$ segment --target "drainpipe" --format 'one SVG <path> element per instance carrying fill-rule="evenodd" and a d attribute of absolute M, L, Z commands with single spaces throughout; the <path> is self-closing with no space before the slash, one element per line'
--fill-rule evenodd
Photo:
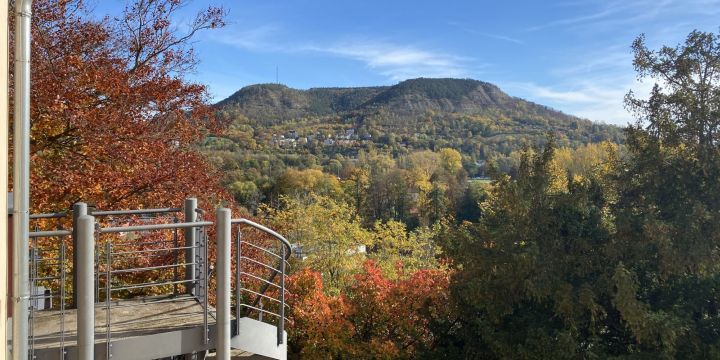
<path fill-rule="evenodd" d="M 8 9 L 8 1 L 0 0 L 0 208 L 3 212 L 0 216 L 0 358 L 4 358 L 9 355 L 7 345 L 8 305 L 9 298 L 8 289 L 8 275 L 11 270 L 8 265 L 8 251 L 9 247 L 8 230 L 7 196 L 8 186 L 8 158 L 9 100 L 9 83 L 8 76 L 9 72 Z"/>
<path fill-rule="evenodd" d="M 16 0 L 15 5 L 16 16 L 15 39 L 15 65 L 14 78 L 15 82 L 14 113 L 14 158 L 13 187 L 14 195 L 13 226 L 14 230 L 13 235 L 13 293 L 15 297 L 13 309 L 13 360 L 28 360 L 28 353 L 29 299 L 30 295 L 29 282 L 29 199 L 30 111 L 30 63 L 31 41 L 31 0 Z"/>

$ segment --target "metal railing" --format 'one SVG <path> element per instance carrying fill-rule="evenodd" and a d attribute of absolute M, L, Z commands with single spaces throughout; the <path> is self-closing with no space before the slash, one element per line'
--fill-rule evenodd
<path fill-rule="evenodd" d="M 83 216 L 91 215 L 94 230 L 91 229 L 93 249 L 90 254 L 93 259 L 90 274 L 94 279 L 90 288 L 97 307 L 104 310 L 106 319 L 105 330 L 108 358 L 111 353 L 113 327 L 111 309 L 127 306 L 141 306 L 170 301 L 182 293 L 189 293 L 202 307 L 204 343 L 208 343 L 209 332 L 208 305 L 209 276 L 207 227 L 214 224 L 208 221 L 197 221 L 202 211 L 196 208 L 197 200 L 188 198 L 184 204 L 193 208 L 167 208 L 128 210 L 89 210 L 84 203 L 75 204 L 72 212 L 33 214 L 28 217 L 37 223 L 34 231 L 29 233 L 30 243 L 29 284 L 31 289 L 28 312 L 29 332 L 27 341 L 30 359 L 35 358 L 35 341 L 59 341 L 59 358 L 64 359 L 67 354 L 66 339 L 80 335 L 79 331 L 73 334 L 66 331 L 67 319 L 67 308 L 77 307 L 78 283 L 84 281 L 78 276 L 80 243 L 88 241 L 78 234 L 78 221 Z M 36 327 L 35 321 L 39 310 L 55 310 L 42 316 L 60 316 L 55 321 L 59 329 L 51 334 L 33 332 Z M 170 277 L 159 281 L 133 281 L 129 278 L 144 273 L 154 276 L 161 273 Z M 154 295 L 150 300 L 125 304 L 121 302 L 143 292 Z M 142 241 L 153 234 L 170 232 L 170 238 L 157 241 Z M 190 222 L 179 222 L 178 213 L 184 211 L 193 215 Z M 148 264 L 142 267 L 127 259 L 148 258 Z M 187 263 L 185 254 L 192 252 L 192 261 Z M 62 226 L 71 225 L 73 230 L 65 230 Z M 181 231 L 187 236 L 182 244 Z M 125 327 L 134 325 L 123 322 Z M 78 322 L 82 311 L 78 310 Z M 94 322 L 88 325 L 94 329 Z"/>
<path fill-rule="evenodd" d="M 234 293 L 236 318 L 249 317 L 255 312 L 258 320 L 273 323 L 277 326 L 277 345 L 283 344 L 286 318 L 285 311 L 287 307 L 285 281 L 291 255 L 291 245 L 288 240 L 274 230 L 247 219 L 232 219 L 231 224 L 236 225 L 235 248 L 236 269 L 235 274 L 235 295 Z M 260 239 L 255 243 L 248 239 L 243 239 L 242 226 L 251 227 L 271 236 L 275 242 L 275 247 Z M 239 329 L 236 327 L 236 336 Z M 268 315 L 271 319 L 263 316 Z"/>
<path fill-rule="evenodd" d="M 113 318 L 112 309 L 127 306 L 146 306 L 168 301 L 167 296 L 178 296 L 178 285 L 198 284 L 203 289 L 202 293 L 193 295 L 202 306 L 204 337 L 204 343 L 208 342 L 209 328 L 208 315 L 209 311 L 208 296 L 208 249 L 206 228 L 214 223 L 206 221 L 193 222 L 138 225 L 98 228 L 98 234 L 114 234 L 123 233 L 126 237 L 131 234 L 144 233 L 148 235 L 158 231 L 172 230 L 172 239 L 163 241 L 146 241 L 117 243 L 106 241 L 100 259 L 98 276 L 103 286 L 99 291 L 105 300 L 102 306 L 105 312 L 105 332 L 106 354 L 111 355 Z M 199 233 L 193 246 L 181 246 L 178 242 L 177 230 L 192 228 Z M 202 277 L 179 280 L 179 269 L 186 269 L 189 264 L 200 270 Z M 180 262 L 180 253 L 193 248 L 198 255 L 193 263 Z M 122 304 L 122 300 L 134 298 L 138 296 L 153 296 L 150 300 L 139 303 Z M 133 265 L 131 259 L 154 259 L 149 266 Z M 132 326 L 147 321 L 142 319 L 122 322 L 124 327 Z M 156 281 L 146 281 L 142 278 L 160 278 Z M 132 282 L 133 277 L 141 280 Z"/>
<path fill-rule="evenodd" d="M 110 225 L 116 225 L 120 223 L 126 223 L 121 226 L 109 226 L 103 230 L 106 233 L 130 233 L 134 230 L 122 230 L 132 226 L 131 223 L 145 222 L 164 216 L 170 216 L 166 221 L 174 223 L 180 222 L 177 215 L 183 209 L 173 208 L 160 208 L 158 209 L 143 209 L 135 210 L 91 211 L 90 214 L 97 220 L 101 218 Z M 100 279 L 104 275 L 100 268 L 103 260 L 103 253 L 108 253 L 107 244 L 103 248 L 100 242 L 96 242 L 95 253 L 95 298 L 96 302 L 101 302 L 101 288 Z M 133 241 L 132 245 L 139 246 L 145 246 L 160 245 L 154 243 Z M 173 230 L 172 236 L 174 241 L 165 241 L 165 243 L 173 242 L 176 248 L 178 235 L 177 230 Z M 100 222 L 97 222 L 96 227 L 100 231 Z M 119 231 L 108 231 L 116 228 Z M 177 255 L 175 261 L 177 264 Z"/>
<path fill-rule="evenodd" d="M 35 341 L 43 338 L 33 333 L 35 317 L 42 301 L 44 309 L 59 310 L 59 332 L 47 336 L 60 343 L 60 360 L 67 356 L 66 338 L 77 339 L 77 352 L 80 357 L 104 357 L 95 352 L 95 312 L 104 312 L 105 321 L 104 328 L 105 357 L 110 360 L 115 334 L 148 321 L 139 317 L 119 323 L 113 319 L 118 308 L 142 306 L 174 301 L 181 295 L 199 305 L 195 319 L 202 322 L 202 343 L 208 346 L 210 332 L 209 317 L 211 308 L 209 303 L 210 273 L 208 230 L 213 225 L 217 235 L 217 255 L 218 269 L 216 322 L 218 339 L 215 346 L 227 348 L 232 335 L 238 335 L 239 321 L 234 334 L 229 334 L 233 306 L 235 318 L 250 317 L 277 327 L 277 345 L 283 345 L 286 321 L 286 296 L 285 281 L 292 247 L 284 237 L 273 230 L 247 219 L 232 219 L 228 209 L 218 210 L 218 214 L 225 210 L 225 220 L 205 221 L 195 199 L 187 199 L 183 208 L 168 208 L 129 210 L 89 210 L 85 204 L 76 204 L 71 212 L 34 214 L 29 217 L 42 225 L 30 233 L 30 285 L 32 289 L 29 312 L 29 355 L 34 358 Z M 77 305 L 77 330 L 72 334 L 66 331 L 66 309 Z M 260 234 L 248 232 L 240 227 L 256 229 Z M 71 231 L 61 228 L 73 222 Z M 37 293 L 42 285 L 50 291 Z M 224 280 L 220 279 L 221 264 Z M 235 289 L 230 287 L 234 279 Z"/>
<path fill-rule="evenodd" d="M 66 354 L 65 344 L 66 336 L 65 332 L 66 312 L 67 264 L 66 259 L 67 249 L 63 238 L 70 236 L 72 232 L 65 230 L 40 231 L 36 226 L 36 231 L 29 233 L 31 247 L 30 252 L 30 285 L 29 326 L 28 354 L 31 360 L 35 358 L 36 341 L 42 339 L 34 333 L 37 310 L 59 309 L 58 320 L 60 325 L 59 352 L 60 358 L 64 358 Z M 41 216 L 31 216 L 31 219 L 46 219 L 63 217 L 58 214 L 38 214 Z M 38 240 L 43 239 L 48 240 L 52 238 L 60 239 L 56 243 L 51 241 L 54 247 L 42 246 Z"/>

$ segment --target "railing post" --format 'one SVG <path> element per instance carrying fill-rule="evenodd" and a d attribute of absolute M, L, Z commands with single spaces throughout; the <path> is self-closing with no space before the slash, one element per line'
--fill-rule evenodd
<path fill-rule="evenodd" d="M 90 360 L 94 359 L 94 329 L 95 325 L 94 280 L 94 253 L 95 249 L 94 226 L 95 221 L 93 216 L 87 215 L 79 216 L 77 227 L 77 252 L 78 263 L 74 264 L 77 268 L 77 276 L 75 279 L 78 291 L 77 333 L 78 355 L 78 360 Z"/>
<path fill-rule="evenodd" d="M 189 227 L 184 229 L 185 245 L 185 263 L 187 264 L 185 270 L 186 290 L 187 294 L 194 295 L 196 294 L 196 283 L 195 274 L 196 272 L 195 265 L 191 265 L 196 262 L 196 228 Z M 186 198 L 184 204 L 184 222 L 196 222 L 197 218 L 197 198 Z"/>
<path fill-rule="evenodd" d="M 77 308 L 78 281 L 78 268 L 74 265 L 78 263 L 78 219 L 82 216 L 87 215 L 87 203 L 79 202 L 73 205 L 72 216 L 72 245 L 73 249 L 72 260 L 73 265 L 72 270 L 72 297 L 71 308 Z"/>
<path fill-rule="evenodd" d="M 277 341 L 278 345 L 284 344 L 284 337 L 285 303 L 285 278 L 286 268 L 285 264 L 286 252 L 286 247 L 281 242 L 280 247 L 280 257 L 281 255 L 280 264 L 280 305 L 279 318 L 277 330 Z"/>
<path fill-rule="evenodd" d="M 236 290 L 235 288 L 236 296 L 236 319 L 235 336 L 240 336 L 240 328 L 239 324 L 242 313 L 242 284 L 241 280 L 242 272 L 242 233 L 238 225 L 236 244 L 237 249 L 236 256 L 236 277 L 235 282 Z"/>
<path fill-rule="evenodd" d="M 231 326 L 231 313 L 230 309 L 231 297 L 231 224 L 231 210 L 224 208 L 219 208 L 216 214 L 216 222 L 217 226 L 216 230 L 217 244 L 216 254 L 217 282 L 217 339 L 216 343 L 217 359 L 222 360 L 230 360 Z"/>

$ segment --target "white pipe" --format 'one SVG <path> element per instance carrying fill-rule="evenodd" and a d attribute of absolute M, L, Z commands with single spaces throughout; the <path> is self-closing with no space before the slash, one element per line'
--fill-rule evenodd
<path fill-rule="evenodd" d="M 14 162 L 13 185 L 14 198 L 13 215 L 13 293 L 14 297 L 13 316 L 13 345 L 12 352 L 14 360 L 28 360 L 28 352 L 29 300 L 30 294 L 29 281 L 29 205 L 30 105 L 30 63 L 31 41 L 31 20 L 32 0 L 16 0 L 15 5 L 16 16 L 15 39 L 15 67 L 14 78 L 15 82 L 14 113 Z"/>
<path fill-rule="evenodd" d="M 9 83 L 8 76 L 9 72 L 8 1 L 0 0 L 0 208 L 2 212 L 0 219 L 0 358 L 4 358 L 8 355 L 7 338 L 7 331 L 8 317 L 7 310 L 9 297 L 7 280 L 9 271 L 8 260 L 8 215 L 7 211 L 8 171 L 8 163 L 9 159 L 8 150 L 9 106 Z"/>

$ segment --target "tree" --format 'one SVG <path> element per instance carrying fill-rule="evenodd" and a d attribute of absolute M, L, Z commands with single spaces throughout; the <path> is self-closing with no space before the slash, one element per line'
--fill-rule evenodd
<path fill-rule="evenodd" d="M 439 267 L 437 257 L 441 251 L 434 241 L 438 228 L 421 227 L 409 232 L 404 223 L 392 220 L 385 223 L 376 222 L 371 233 L 374 237 L 373 248 L 368 251 L 369 258 L 374 260 L 381 269 L 386 277 L 393 279 L 397 278 L 401 273 L 410 273 L 422 269 L 434 269 Z"/>
<path fill-rule="evenodd" d="M 462 169 L 462 156 L 457 150 L 449 148 L 444 148 L 440 150 L 440 155 L 442 166 L 447 172 L 453 175 L 458 174 L 456 173 Z"/>
<path fill-rule="evenodd" d="M 618 308 L 644 352 L 673 357 L 718 357 L 720 338 L 716 335 L 720 322 L 718 312 L 720 269 L 717 256 L 720 242 L 720 161 L 718 130 L 720 103 L 720 36 L 693 30 L 682 44 L 657 50 L 647 49 L 643 35 L 634 42 L 634 64 L 640 78 L 656 82 L 648 99 L 639 99 L 631 92 L 626 98 L 626 104 L 637 116 L 638 122 L 626 130 L 629 159 L 623 162 L 617 178 L 618 200 L 616 207 L 618 247 L 614 249 L 622 262 L 617 271 L 617 278 L 626 284 L 624 301 L 617 300 Z"/>
<path fill-rule="evenodd" d="M 441 165 L 441 158 L 438 153 L 428 150 L 423 151 L 417 151 L 412 153 L 407 156 L 411 171 L 418 174 L 417 177 L 424 179 L 429 179 L 438 169 Z"/>
<path fill-rule="evenodd" d="M 681 144 L 695 148 L 700 154 L 709 155 L 712 149 L 717 148 L 719 138 L 720 116 L 720 94 L 717 89 L 720 79 L 720 35 L 698 31 L 694 31 L 687 36 L 686 42 L 673 48 L 665 46 L 656 52 L 647 48 L 644 36 L 638 37 L 633 44 L 634 58 L 633 63 L 640 79 L 647 78 L 656 81 L 648 100 L 638 99 L 631 91 L 626 98 L 626 104 L 638 116 L 638 124 L 633 128 L 637 130 L 646 125 L 645 133 L 667 146 L 677 146 Z"/>
<path fill-rule="evenodd" d="M 485 193 L 479 223 L 447 228 L 442 242 L 444 250 L 452 257 L 458 270 L 450 289 L 460 312 L 457 328 L 448 332 L 439 355 L 453 353 L 463 357 L 502 358 L 714 358 L 720 356 L 720 310 L 720 268 L 718 264 L 720 209 L 720 155 L 716 127 L 720 79 L 716 71 L 720 50 L 717 35 L 693 32 L 681 46 L 654 51 L 647 49 L 642 36 L 634 43 L 635 65 L 641 77 L 657 81 L 649 99 L 638 99 L 630 92 L 626 103 L 638 116 L 638 122 L 627 129 L 627 156 L 620 159 L 612 148 L 598 166 L 582 176 L 565 176 L 566 164 L 587 169 L 583 161 L 554 158 L 552 141 L 541 151 L 521 153 L 519 165 L 513 176 L 497 174 Z"/>
<path fill-rule="evenodd" d="M 281 198 L 283 205 L 281 209 L 263 208 L 265 216 L 274 227 L 287 236 L 288 240 L 300 247 L 303 266 L 308 267 L 319 272 L 328 291 L 336 293 L 345 287 L 352 279 L 352 275 L 359 271 L 365 259 L 364 249 L 372 246 L 372 238 L 370 233 L 361 226 L 360 219 L 349 205 L 331 198 L 318 195 L 311 194 L 305 198 L 299 198 L 285 197 Z"/>
<path fill-rule="evenodd" d="M 346 194 L 351 194 L 355 211 L 359 214 L 365 205 L 366 194 L 369 186 L 369 173 L 368 169 L 360 167 L 353 167 L 347 180 L 343 182 Z"/>
<path fill-rule="evenodd" d="M 558 167 L 574 177 L 601 177 L 612 174 L 615 169 L 613 166 L 617 164 L 617 159 L 619 158 L 620 150 L 618 145 L 610 142 L 603 142 L 595 144 L 587 144 L 574 149 L 565 147 L 557 149 L 555 153 L 554 160 Z"/>
<path fill-rule="evenodd" d="M 229 185 L 228 190 L 239 204 L 246 206 L 250 211 L 254 211 L 259 206 L 262 195 L 253 181 L 235 181 Z"/>
<path fill-rule="evenodd" d="M 459 312 L 456 328 L 451 328 L 443 342 L 447 348 L 439 352 L 458 351 L 457 357 L 474 358 L 569 358 L 600 356 L 606 351 L 604 337 L 613 338 L 623 326 L 612 315 L 613 267 L 606 264 L 605 250 L 611 243 L 606 209 L 608 205 L 598 184 L 591 180 L 577 181 L 567 180 L 564 173 L 553 170 L 553 141 L 543 149 L 524 152 L 516 177 L 497 174 L 481 205 L 482 216 L 477 224 L 465 223 L 458 227 L 448 223 L 441 243 L 458 270 L 450 287 Z"/>
<path fill-rule="evenodd" d="M 373 261 L 368 261 L 355 276 L 352 284 L 345 294 L 328 295 L 323 290 L 322 277 L 316 272 L 304 270 L 288 278 L 288 288 L 292 295 L 288 300 L 292 306 L 288 315 L 297 331 L 289 332 L 290 358 L 361 359 L 409 359 L 416 358 L 434 348 L 438 337 L 432 332 L 430 324 L 446 323 L 455 309 L 447 304 L 450 271 L 429 269 L 409 272 L 397 280 L 387 279 Z"/>
<path fill-rule="evenodd" d="M 300 196 L 307 196 L 312 193 L 323 196 L 327 196 L 339 199 L 343 196 L 343 190 L 337 177 L 333 175 L 324 173 L 320 170 L 314 169 L 299 170 L 293 169 L 289 169 L 278 178 L 276 186 L 278 194 L 297 197 Z"/>
<path fill-rule="evenodd" d="M 305 268 L 287 278 L 287 286 L 290 294 L 287 301 L 290 306 L 288 317 L 291 322 L 292 328 L 289 334 L 288 358 L 340 359 L 355 354 L 347 349 L 351 344 L 350 340 L 355 329 L 347 317 L 349 306 L 343 296 L 334 296 L 325 294 L 321 273 Z"/>
<path fill-rule="evenodd" d="M 200 30 L 222 26 L 224 9 L 211 7 L 200 13 L 188 27 L 179 27 L 172 18 L 184 1 L 158 0 L 139 0 L 129 5 L 119 19 L 94 20 L 87 15 L 82 1 L 41 0 L 34 2 L 32 64 L 31 123 L 32 211 L 56 211 L 69 209 L 74 202 L 85 201 L 102 208 L 127 208 L 177 205 L 188 195 L 202 196 L 214 203 L 227 197 L 215 179 L 217 178 L 202 156 L 194 150 L 195 143 L 202 138 L 204 129 L 218 126 L 205 87 L 183 79 L 195 64 L 190 39 Z"/>

